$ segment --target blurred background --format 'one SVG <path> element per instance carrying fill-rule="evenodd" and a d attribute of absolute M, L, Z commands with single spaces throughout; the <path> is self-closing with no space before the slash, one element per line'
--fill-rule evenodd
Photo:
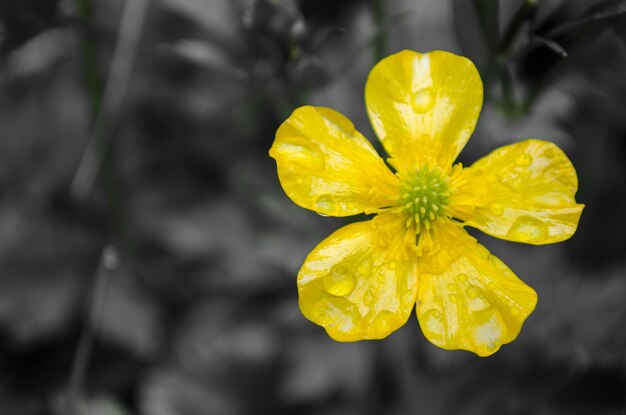
<path fill-rule="evenodd" d="M 626 15 L 626 1 L 552 0 L 348 0 L 0 0 L 0 415 L 56 414 L 124 415 L 285 414 L 626 414 Z M 363 94 L 367 73 L 380 58 L 403 49 L 423 51 L 442 49 L 469 56 L 476 64 L 484 80 L 486 100 L 476 132 L 460 158 L 467 165 L 496 147 L 534 136 L 561 145 L 577 168 L 580 184 L 577 200 L 586 204 L 577 234 L 568 242 L 540 247 L 519 245 L 473 234 L 539 293 L 539 303 L 517 340 L 489 358 L 435 348 L 423 337 L 415 317 L 386 340 L 340 344 L 329 339 L 323 329 L 305 320 L 297 308 L 296 274 L 308 251 L 334 230 L 354 219 L 325 218 L 294 205 L 279 187 L 274 161 L 267 154 L 279 124 L 300 104 L 326 105 L 346 114 L 367 137 L 376 142 L 364 109 Z"/>

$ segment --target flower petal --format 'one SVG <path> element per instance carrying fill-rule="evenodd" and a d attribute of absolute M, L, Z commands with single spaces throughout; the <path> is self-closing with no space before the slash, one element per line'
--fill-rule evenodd
<path fill-rule="evenodd" d="M 466 221 L 466 224 L 477 228 L 486 233 L 503 239 L 532 244 L 544 244 L 562 241 L 572 236 L 576 230 L 584 205 L 577 204 L 574 197 L 578 186 L 576 172 L 570 161 L 560 148 L 549 142 L 532 139 L 499 148 L 463 171 L 453 184 L 458 189 L 450 199 L 450 212 L 455 216 Z"/>
<path fill-rule="evenodd" d="M 416 296 L 416 269 L 415 260 L 410 260 L 405 243 L 405 236 L 415 237 L 414 233 L 405 227 L 400 217 L 388 213 L 379 215 L 371 221 L 354 223 L 341 228 L 319 244 L 307 257 L 298 275 L 299 306 L 305 317 L 326 329 L 329 336 L 338 341 L 354 341 L 364 339 L 379 339 L 387 336 L 405 323 L 414 305 Z"/>
<path fill-rule="evenodd" d="M 535 291 L 517 278 L 505 264 L 489 252 L 457 224 L 450 221 L 441 221 L 433 234 L 441 248 L 436 252 L 421 258 L 418 264 L 420 275 L 416 309 L 419 323 L 426 337 L 434 344 L 445 349 L 462 349 L 474 352 L 481 357 L 495 353 L 501 346 L 514 340 L 520 332 L 523 322 L 534 309 L 537 299 Z"/>
<path fill-rule="evenodd" d="M 437 165 L 446 172 L 466 143 L 474 130 L 481 108 L 483 99 L 483 88 L 479 73 L 469 59 L 442 51 L 435 51 L 424 54 L 406 50 L 381 60 L 372 70 L 366 84 L 365 97 L 368 113 L 375 131 L 392 159 L 391 163 L 401 172 L 426 164 Z"/>
<path fill-rule="evenodd" d="M 385 164 L 367 139 L 362 136 L 348 119 L 339 113 L 329 108 L 306 106 L 296 109 L 291 115 L 278 129 L 269 155 L 276 160 L 280 182 L 287 195 L 300 206 L 323 214 L 335 216 L 347 216 L 361 213 L 365 211 L 393 205 L 398 196 L 398 180 Z"/>

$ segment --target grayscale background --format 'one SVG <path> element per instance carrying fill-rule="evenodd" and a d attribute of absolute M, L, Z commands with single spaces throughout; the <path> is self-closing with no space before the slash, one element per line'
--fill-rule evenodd
<path fill-rule="evenodd" d="M 626 414 L 626 1 L 518 0 L 0 0 L 0 415 L 195 415 L 278 414 L 294 415 L 465 414 Z M 478 65 L 486 87 L 486 100 L 475 134 L 460 158 L 467 165 L 497 147 L 530 137 L 554 141 L 571 157 L 579 176 L 578 202 L 586 204 L 577 234 L 566 243 L 528 247 L 472 233 L 539 293 L 538 307 L 526 322 L 518 339 L 489 358 L 435 348 L 423 336 L 413 313 L 406 325 L 383 341 L 337 343 L 299 313 L 295 277 L 306 254 L 335 229 L 358 218 L 334 219 L 299 208 L 284 195 L 268 152 L 279 124 L 298 106 L 306 104 L 329 106 L 348 116 L 369 139 L 376 141 L 365 112 L 363 93 L 368 72 L 378 59 L 403 49 L 422 51 L 441 49 L 468 56 Z"/>

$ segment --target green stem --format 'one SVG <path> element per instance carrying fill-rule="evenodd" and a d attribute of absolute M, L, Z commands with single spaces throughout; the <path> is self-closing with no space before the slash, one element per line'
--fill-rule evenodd
<path fill-rule="evenodd" d="M 84 154 L 73 180 L 71 191 L 75 198 L 82 201 L 88 197 L 92 189 L 108 149 L 111 139 L 110 132 L 114 130 L 119 118 L 128 87 L 146 15 L 151 0 L 126 0 L 124 7 L 120 27 L 103 92 L 101 102 L 98 106 L 98 110 L 94 127 Z M 89 68 L 96 63 L 91 52 L 84 56 L 85 67 Z M 81 6 L 79 10 L 82 13 L 89 11 L 88 0 L 76 0 Z"/>
<path fill-rule="evenodd" d="M 102 88 L 102 81 L 99 70 L 99 64 L 92 29 L 92 9 L 90 0 L 75 0 L 74 2 L 77 13 L 83 25 L 82 30 L 83 31 L 80 42 L 82 68 L 85 86 L 88 94 L 91 108 L 91 112 L 94 116 L 98 113 L 101 100 Z"/>
<path fill-rule="evenodd" d="M 375 23 L 377 29 L 377 33 L 373 40 L 373 46 L 374 58 L 376 64 L 386 56 L 386 33 L 384 1 L 382 0 L 373 0 L 373 8 Z"/>
<path fill-rule="evenodd" d="M 76 353 L 74 357 L 68 388 L 68 394 L 66 404 L 66 411 L 68 415 L 79 414 L 79 404 L 84 393 L 84 383 L 92 352 L 94 343 L 105 302 L 107 291 L 111 276 L 118 267 L 119 260 L 116 249 L 111 246 L 106 246 L 102 251 L 90 298 L 88 314 L 81 333 Z"/>
<path fill-rule="evenodd" d="M 488 62 L 483 74 L 483 81 L 487 97 L 489 97 L 491 92 L 491 86 L 498 76 L 500 63 L 497 58 L 497 49 L 499 34 L 499 0 L 473 0 L 473 4 L 481 27 L 487 48 L 488 56 Z"/>
<path fill-rule="evenodd" d="M 501 41 L 500 42 L 498 48 L 498 53 L 501 55 L 506 55 L 508 54 L 522 27 L 534 11 L 538 0 L 523 0 L 510 22 Z"/>

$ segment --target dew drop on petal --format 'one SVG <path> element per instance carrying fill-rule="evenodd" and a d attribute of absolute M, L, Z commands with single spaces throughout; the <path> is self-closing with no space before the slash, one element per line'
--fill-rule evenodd
<path fill-rule="evenodd" d="M 427 87 L 418 90 L 414 92 L 411 100 L 411 104 L 414 111 L 421 113 L 425 112 L 429 110 L 434 106 L 435 100 L 435 94 L 433 88 Z"/>
<path fill-rule="evenodd" d="M 397 268 L 397 262 L 394 260 L 390 260 L 388 264 L 388 268 L 391 270 L 396 270 Z"/>
<path fill-rule="evenodd" d="M 415 292 L 408 289 L 402 297 L 402 304 L 405 305 L 409 305 L 413 303 L 415 303 L 416 299 L 415 296 Z"/>
<path fill-rule="evenodd" d="M 489 210 L 492 214 L 496 216 L 500 216 L 503 214 L 504 208 L 502 204 L 496 202 L 489 204 Z"/>
<path fill-rule="evenodd" d="M 282 142 L 277 144 L 277 150 L 287 156 L 290 163 L 299 165 L 305 169 L 312 171 L 319 171 L 324 169 L 325 165 L 324 159 L 318 156 L 317 152 L 312 148 L 308 146 L 295 144 L 287 142 Z"/>
<path fill-rule="evenodd" d="M 327 311 L 329 306 L 327 300 L 319 300 L 313 308 L 314 314 L 313 318 L 316 322 L 321 325 L 326 325 L 333 322 L 333 318 L 332 314 Z"/>
<path fill-rule="evenodd" d="M 471 286 L 467 289 L 466 293 L 469 298 L 476 298 L 479 296 L 479 292 L 477 288 L 475 286 Z"/>
<path fill-rule="evenodd" d="M 455 291 L 456 289 L 456 285 L 452 283 L 449 283 L 447 286 L 448 290 L 451 291 Z"/>
<path fill-rule="evenodd" d="M 442 314 L 439 310 L 435 309 L 431 309 L 422 316 L 421 323 L 433 334 L 442 336 L 445 332 L 445 328 L 444 319 Z"/>
<path fill-rule="evenodd" d="M 538 219 L 528 216 L 520 216 L 513 224 L 507 233 L 507 237 L 523 242 L 532 243 L 543 241 L 549 237 L 549 230 L 546 224 Z"/>
<path fill-rule="evenodd" d="M 324 290 L 328 293 L 334 296 L 345 296 L 351 293 L 354 289 L 356 285 L 356 278 L 349 271 L 340 268 L 336 269 L 333 268 L 329 273 L 324 276 L 323 283 Z"/>
<path fill-rule="evenodd" d="M 372 260 L 370 257 L 366 257 L 360 264 L 358 268 L 358 271 L 361 276 L 366 277 L 370 275 L 372 270 Z"/>
<path fill-rule="evenodd" d="M 392 312 L 385 310 L 381 310 L 376 316 L 373 323 L 377 330 L 382 333 L 387 333 L 391 330 L 391 326 L 394 316 Z"/>
<path fill-rule="evenodd" d="M 452 294 L 449 296 L 450 302 L 454 303 L 458 303 L 459 299 L 459 296 L 455 294 Z"/>
<path fill-rule="evenodd" d="M 503 273 L 506 274 L 511 274 L 511 273 L 509 269 L 503 261 L 502 261 L 498 258 L 492 255 L 490 255 L 488 259 L 490 263 Z"/>
<path fill-rule="evenodd" d="M 515 163 L 517 166 L 522 167 L 527 167 L 531 165 L 533 160 L 532 156 L 531 155 L 527 153 L 523 153 L 516 158 Z"/>
<path fill-rule="evenodd" d="M 456 280 L 460 283 L 464 283 L 468 280 L 468 276 L 466 274 L 462 273 L 456 276 Z"/>
<path fill-rule="evenodd" d="M 370 306 L 373 304 L 375 297 L 374 292 L 370 289 L 371 290 L 367 290 L 365 294 L 364 293 L 363 301 L 365 305 Z"/>
<path fill-rule="evenodd" d="M 327 195 L 322 195 L 316 200 L 315 205 L 316 205 L 316 209 L 324 211 L 329 211 L 335 209 L 336 205 L 336 204 L 332 197 Z M 323 216 L 329 216 L 322 213 L 319 213 Z"/>
<path fill-rule="evenodd" d="M 501 290 L 498 290 L 497 286 L 494 281 L 489 281 L 486 286 L 486 291 L 490 293 L 498 292 Z"/>
<path fill-rule="evenodd" d="M 377 280 L 377 284 L 380 285 L 384 285 L 386 283 L 386 279 L 385 275 L 381 273 L 381 274 L 378 275 Z"/>

